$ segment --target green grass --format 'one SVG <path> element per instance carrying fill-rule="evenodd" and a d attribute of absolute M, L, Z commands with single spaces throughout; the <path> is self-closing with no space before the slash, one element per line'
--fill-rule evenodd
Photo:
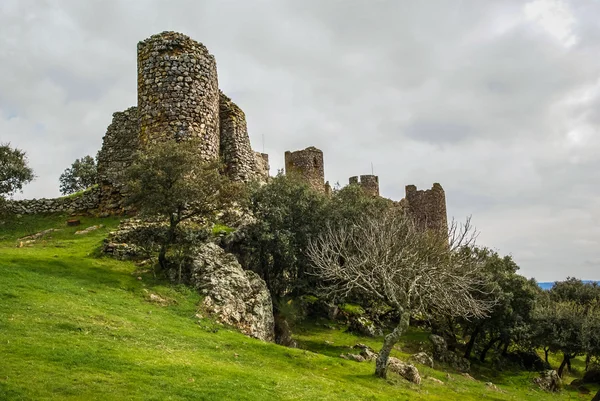
<path fill-rule="evenodd" d="M 152 273 L 131 263 L 98 257 L 98 249 L 105 235 L 119 223 L 116 219 L 81 218 L 81 227 L 66 227 L 66 216 L 27 216 L 0 225 L 0 400 L 335 400 L 587 400 L 591 398 L 567 390 L 556 396 L 538 391 L 531 383 L 532 373 L 505 373 L 478 371 L 480 381 L 473 381 L 453 372 L 448 380 L 445 371 L 418 366 L 423 377 L 430 376 L 445 381 L 444 386 L 425 379 L 421 386 L 415 386 L 392 374 L 386 381 L 373 376 L 374 363 L 357 363 L 339 358 L 339 353 L 348 352 L 350 346 L 360 341 L 379 348 L 382 339 L 359 338 L 324 322 L 314 322 L 298 328 L 297 339 L 302 349 L 290 349 L 248 338 L 207 318 L 197 316 L 198 295 L 184 287 L 173 286 L 153 278 Z M 403 339 L 394 355 L 404 357 L 418 349 L 419 342 L 426 341 L 427 333 L 412 329 Z M 48 228 L 61 228 L 34 242 L 21 244 L 20 238 Z M 105 224 L 103 228 L 86 235 L 73 235 L 74 231 L 96 224 Z M 164 304 L 151 303 L 150 294 L 156 294 L 168 301 Z M 502 391 L 497 392 L 487 387 L 483 381 L 493 381 Z"/>

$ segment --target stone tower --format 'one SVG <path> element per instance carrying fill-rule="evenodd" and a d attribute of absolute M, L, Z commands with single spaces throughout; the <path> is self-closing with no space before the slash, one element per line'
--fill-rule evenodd
<path fill-rule="evenodd" d="M 323 152 L 315 147 L 309 147 L 305 149 L 292 152 L 287 150 L 285 153 L 285 169 L 286 175 L 293 175 L 299 177 L 305 181 L 314 189 L 319 192 L 325 193 L 324 172 Z"/>
<path fill-rule="evenodd" d="M 416 185 L 408 185 L 405 187 L 406 193 L 406 200 L 408 213 L 414 218 L 417 225 L 423 228 L 436 229 L 447 231 L 448 227 L 447 218 L 445 192 L 439 183 L 434 183 L 431 189 L 427 190 L 417 190 Z"/>
<path fill-rule="evenodd" d="M 138 67 L 138 109 L 140 120 L 140 132 L 142 142 L 154 143 L 162 140 L 196 138 L 200 140 L 200 152 L 207 161 L 219 157 L 220 142 L 219 119 L 219 95 L 217 71 L 215 58 L 210 54 L 205 46 L 180 33 L 170 32 L 163 32 L 138 43 L 137 47 Z"/>
<path fill-rule="evenodd" d="M 360 185 L 363 190 L 369 195 L 374 196 L 379 196 L 379 185 L 378 176 L 372 175 L 360 175 L 360 181 L 358 176 L 354 176 L 349 178 L 349 184 L 351 185 L 353 184 Z"/>

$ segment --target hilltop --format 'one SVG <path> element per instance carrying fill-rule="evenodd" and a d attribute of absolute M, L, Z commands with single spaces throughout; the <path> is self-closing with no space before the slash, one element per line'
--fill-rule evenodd
<path fill-rule="evenodd" d="M 591 398 L 568 389 L 557 395 L 544 393 L 531 382 L 537 374 L 509 370 L 502 372 L 483 367 L 475 367 L 472 379 L 445 367 L 429 368 L 418 364 L 424 382 L 418 387 L 393 374 L 386 380 L 374 378 L 372 362 L 359 363 L 338 358 L 358 341 L 379 349 L 382 339 L 358 337 L 345 332 L 345 327 L 324 321 L 304 321 L 295 335 L 300 348 L 292 349 L 249 338 L 232 329 L 219 324 L 197 309 L 201 297 L 187 287 L 170 285 L 155 278 L 146 267 L 98 256 L 98 249 L 108 232 L 118 226 L 118 218 L 81 218 L 81 227 L 66 227 L 64 216 L 25 216 L 0 225 L 0 273 L 3 278 L 0 294 L 0 352 L 3 358 L 0 368 L 0 399 L 112 400 L 135 399 L 153 400 L 224 399 L 255 400 L 303 399 L 428 400 L 567 400 Z M 413 327 L 392 354 L 404 358 L 426 341 L 427 333 Z M 81 235 L 73 235 L 76 230 L 102 224 L 103 228 Z M 54 228 L 36 240 L 18 238 Z M 573 362 L 577 372 L 582 370 L 581 360 Z"/>

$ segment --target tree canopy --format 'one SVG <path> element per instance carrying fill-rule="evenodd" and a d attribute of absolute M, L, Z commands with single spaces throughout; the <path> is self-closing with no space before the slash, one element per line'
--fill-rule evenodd
<path fill-rule="evenodd" d="M 91 156 L 87 155 L 80 159 L 76 159 L 69 168 L 65 169 L 59 178 L 60 186 L 60 190 L 63 195 L 66 195 L 84 190 L 92 186 L 97 183 L 97 167 L 95 159 Z"/>
<path fill-rule="evenodd" d="M 22 190 L 24 185 L 32 181 L 35 177 L 33 171 L 28 165 L 27 157 L 25 152 L 17 148 L 11 148 L 9 144 L 0 144 L 0 198 L 9 197 Z"/>

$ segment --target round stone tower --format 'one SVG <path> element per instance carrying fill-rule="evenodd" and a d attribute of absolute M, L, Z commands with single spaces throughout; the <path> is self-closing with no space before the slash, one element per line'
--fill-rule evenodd
<path fill-rule="evenodd" d="M 304 180 L 314 189 L 320 192 L 325 192 L 323 152 L 321 150 L 314 147 L 309 147 L 305 149 L 292 152 L 287 150 L 285 153 L 285 171 L 287 175 L 294 175 Z"/>
<path fill-rule="evenodd" d="M 137 49 L 138 63 L 138 108 L 142 143 L 154 143 L 165 140 L 198 139 L 200 143 L 200 151 L 206 160 L 219 157 L 219 95 L 217 71 L 215 58 L 210 54 L 205 46 L 180 33 L 170 32 L 163 32 L 138 43 Z"/>

